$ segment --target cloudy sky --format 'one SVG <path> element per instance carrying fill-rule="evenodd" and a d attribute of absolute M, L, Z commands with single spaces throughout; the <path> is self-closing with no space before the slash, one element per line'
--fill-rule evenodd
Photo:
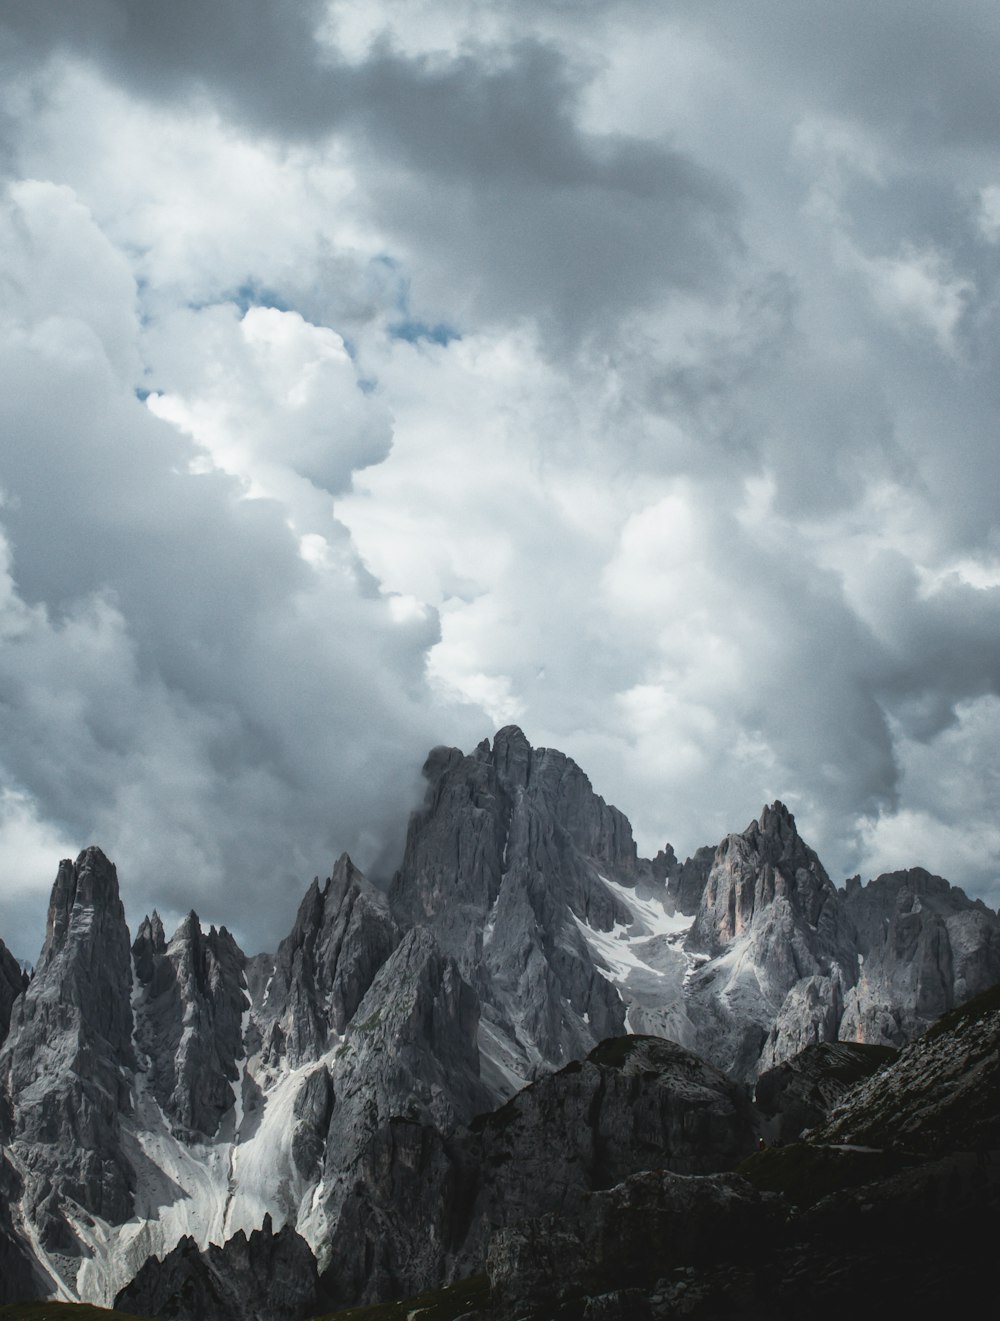
<path fill-rule="evenodd" d="M 339 0 L 0 0 L 0 935 L 22 957 L 35 957 L 57 861 L 96 841 L 117 861 L 132 922 L 155 903 L 169 922 L 192 905 L 257 949 L 276 945 L 306 884 L 344 849 L 379 876 L 391 872 L 431 745 L 471 746 L 506 722 L 572 755 L 631 820 L 644 853 L 671 841 L 682 856 L 785 799 L 836 879 L 920 863 L 1000 903 L 1000 408 L 1000 8 L 991 0 Z"/>

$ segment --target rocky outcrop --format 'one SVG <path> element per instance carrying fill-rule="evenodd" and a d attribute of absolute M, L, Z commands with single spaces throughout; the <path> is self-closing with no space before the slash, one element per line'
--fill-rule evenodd
<path fill-rule="evenodd" d="M 248 1236 L 240 1231 L 221 1247 L 213 1244 L 201 1253 L 192 1237 L 185 1237 L 162 1261 L 154 1257 L 147 1262 L 132 1282 L 115 1297 L 116 1311 L 159 1317 L 169 1321 L 242 1321 L 251 1316 L 258 1321 L 298 1321 L 323 1309 L 315 1258 L 305 1241 L 288 1226 L 274 1234 L 270 1216 L 266 1216 L 262 1227 Z"/>
<path fill-rule="evenodd" d="M 755 1143 L 762 1109 L 768 1136 L 788 1137 L 853 1115 L 837 1139 L 881 1141 L 873 1102 L 859 1119 L 855 1086 L 874 1054 L 854 1043 L 906 1042 L 938 1010 L 958 1003 L 999 972 L 1000 917 L 919 869 L 836 890 L 780 802 L 744 830 L 681 864 L 669 848 L 650 863 L 638 858 L 626 819 L 596 795 L 578 766 L 509 727 L 468 755 L 439 748 L 427 759 L 427 803 L 412 819 L 402 867 L 385 895 L 342 856 L 326 883 L 314 882 L 278 952 L 246 960 L 226 930 L 204 929 L 192 913 L 168 942 L 156 913 L 142 923 L 130 952 L 113 866 L 94 848 L 59 868 L 42 959 L 30 983 L 0 948 L 0 1011 L 11 1019 L 0 1053 L 0 1134 L 10 1190 L 0 1218 L 0 1256 L 15 1277 L 28 1244 L 53 1289 L 106 1303 L 152 1253 L 172 1280 L 190 1266 L 199 1307 L 234 1305 L 207 1245 L 227 1240 L 244 1276 L 271 1250 L 263 1241 L 243 1260 L 266 1214 L 296 1231 L 316 1255 L 338 1303 L 369 1302 L 481 1270 L 491 1234 L 519 1222 L 560 1215 L 649 1169 L 700 1179 L 730 1169 Z M 928 1041 L 917 1083 L 901 1082 L 890 1113 L 909 1107 L 926 1133 L 958 1128 L 987 1143 L 995 1090 L 987 1039 L 961 1045 L 964 1075 L 942 1075 Z M 934 1120 L 939 1080 L 966 1117 Z M 820 1155 L 838 1166 L 851 1159 L 835 1144 Z M 746 1085 L 757 1080 L 759 1109 L 750 1107 Z"/>
<path fill-rule="evenodd" d="M 952 1150 L 987 1152 L 1000 1149 L 1000 987 L 994 987 L 959 1009 L 953 1011 L 901 1051 L 893 1063 L 853 1091 L 815 1136 L 817 1142 L 847 1143 L 928 1153 Z"/>
<path fill-rule="evenodd" d="M 50 1282 L 43 1279 L 25 1242 L 16 1231 L 13 1210 L 20 1198 L 23 1184 L 6 1158 L 0 1155 L 0 1306 L 44 1297 L 49 1292 Z"/>
<path fill-rule="evenodd" d="M 337 1300 L 382 1298 L 417 1291 L 480 1269 L 492 1233 L 520 1219 L 546 1215 L 573 1216 L 585 1196 L 650 1167 L 702 1174 L 731 1169 L 755 1147 L 758 1122 L 742 1088 L 674 1043 L 658 1039 L 630 1037 L 606 1041 L 584 1060 L 540 1079 L 497 1110 L 477 1117 L 469 1128 L 448 1139 L 429 1126 L 395 1119 L 368 1144 L 362 1168 L 341 1210 L 331 1248 L 328 1287 Z"/>
<path fill-rule="evenodd" d="M 160 919 L 155 912 L 142 923 L 132 949 L 136 977 L 135 1014 L 135 1042 L 147 1084 L 178 1135 L 188 1141 L 216 1134 L 223 1116 L 234 1106 L 234 1086 L 240 1079 L 238 1062 L 243 1056 L 243 1012 L 249 1007 L 243 972 L 244 956 L 226 928 L 203 930 L 195 912 L 186 916 L 167 945 Z"/>
<path fill-rule="evenodd" d="M 344 1189 L 328 1247 L 320 1264 L 326 1266 L 320 1282 L 334 1307 L 406 1296 L 441 1284 L 450 1274 L 467 1236 L 469 1219 L 469 1181 L 476 1175 L 461 1140 L 446 1137 L 434 1126 L 396 1115 L 369 1132 Z"/>
<path fill-rule="evenodd" d="M 769 1140 L 784 1143 L 796 1140 L 803 1131 L 824 1123 L 836 1105 L 861 1082 L 885 1067 L 896 1058 L 896 1051 L 889 1047 L 841 1042 L 828 1042 L 810 1046 L 790 1059 L 761 1074 L 757 1081 L 754 1096 L 757 1109 L 768 1122 L 767 1133 Z"/>
<path fill-rule="evenodd" d="M 323 1268 L 333 1262 L 329 1286 L 340 1301 L 351 1300 L 367 1288 L 369 1296 L 379 1296 L 399 1278 L 411 1283 L 426 1256 L 439 1269 L 441 1246 L 433 1243 L 429 1254 L 406 1244 L 411 1237 L 426 1238 L 427 1225 L 440 1215 L 428 1179 L 412 1180 L 425 1142 L 429 1151 L 441 1151 L 443 1139 L 491 1101 L 480 1079 L 477 1037 L 479 1005 L 474 991 L 462 979 L 455 960 L 442 952 L 427 928 L 416 928 L 407 935 L 380 970 L 357 1011 L 338 1054 L 331 1088 L 303 1103 L 319 1117 L 315 1127 L 300 1122 L 300 1139 L 305 1145 L 314 1132 L 317 1163 L 308 1174 L 322 1181 L 325 1223 L 337 1229 L 320 1254 Z M 443 1163 L 440 1172 L 446 1183 L 448 1171 Z"/>
<path fill-rule="evenodd" d="M 432 933 L 419 927 L 410 931 L 380 970 L 357 1010 L 341 1050 L 337 1073 L 335 1122 L 344 1147 L 357 1146 L 358 1131 L 353 1121 L 387 1120 L 396 1115 L 427 1122 L 446 1132 L 489 1104 L 489 1095 L 480 1080 L 477 1038 L 479 1006 L 475 991 L 462 979 L 455 960 L 441 951 Z M 350 1124 L 349 1132 L 342 1132 L 342 1124 Z"/>
<path fill-rule="evenodd" d="M 993 1294 L 995 1227 L 1000 1206 L 1000 1166 L 991 1156 L 998 1140 L 996 1091 L 981 1065 L 998 1050 L 999 987 L 945 1017 L 890 1065 L 845 1093 L 830 1123 L 801 1142 L 756 1151 L 735 1174 L 684 1178 L 660 1169 L 632 1175 L 612 1188 L 578 1195 L 564 1210 L 516 1219 L 493 1232 L 486 1257 L 491 1293 L 471 1278 L 462 1286 L 398 1303 L 400 1312 L 415 1315 L 435 1304 L 435 1315 L 473 1321 L 575 1321 L 582 1317 L 616 1321 L 754 1321 L 760 1317 L 876 1318 L 897 1313 L 932 1319 L 949 1310 L 974 1311 Z M 796 1071 L 798 1079 L 831 1077 L 866 1066 L 879 1050 L 829 1043 L 811 1049 Z"/>
<path fill-rule="evenodd" d="M 575 1062 L 529 1086 L 499 1109 L 474 1121 L 485 1182 L 491 1188 L 483 1202 L 504 1207 L 508 1217 L 521 1207 L 529 1214 L 568 1208 L 580 1191 L 607 1188 L 640 1169 L 655 1165 L 683 1174 L 702 1174 L 732 1169 L 754 1149 L 758 1126 L 745 1090 L 716 1069 L 671 1041 L 632 1036 L 605 1041 L 582 1062 Z"/>
<path fill-rule="evenodd" d="M 651 868 L 654 875 L 666 884 L 667 892 L 677 912 L 693 917 L 697 914 L 716 852 L 715 846 L 703 846 L 681 864 L 677 859 L 672 846 L 668 844 L 652 861 Z"/>
<path fill-rule="evenodd" d="M 778 1200 L 759 1193 L 733 1174 L 690 1179 L 661 1169 L 634 1175 L 609 1191 L 582 1195 L 571 1218 L 552 1214 L 499 1230 L 490 1241 L 486 1265 L 493 1292 L 491 1314 L 496 1317 L 555 1316 L 561 1305 L 574 1301 L 579 1309 L 590 1295 L 610 1295 L 610 1310 L 574 1314 L 649 1317 L 648 1295 L 653 1285 L 677 1265 L 695 1268 L 724 1261 L 751 1262 L 779 1227 L 784 1212 Z"/>
<path fill-rule="evenodd" d="M 600 878 L 602 874 L 632 885 L 641 873 L 629 824 L 623 815 L 596 795 L 584 773 L 561 752 L 532 748 L 519 728 L 508 726 L 466 758 L 454 749 L 435 749 L 423 769 L 428 782 L 426 805 L 411 821 L 402 868 L 393 883 L 389 900 L 402 925 L 427 924 L 478 992 L 484 1008 L 484 1072 L 498 1097 L 510 1093 L 509 1074 L 524 1078 L 587 1052 L 603 1037 L 624 1031 L 625 1009 L 618 994 L 599 971 L 573 918 L 606 930 L 632 917 Z"/>
<path fill-rule="evenodd" d="M 134 1174 L 121 1148 L 121 1116 L 131 1111 L 131 1081 L 136 1064 L 132 1045 L 131 977 L 129 942 L 115 869 L 98 848 L 88 848 L 74 861 L 62 861 L 50 901 L 45 942 L 33 980 L 14 1005 L 8 1038 L 0 1055 L 0 1086 L 7 1103 L 7 1140 L 24 1174 L 23 1206 L 47 1249 L 75 1256 L 79 1246 L 62 1213 L 67 1200 L 115 1225 L 131 1215 Z"/>
<path fill-rule="evenodd" d="M 840 1033 L 842 1038 L 902 1046 L 949 1009 L 968 1000 L 1000 979 L 1000 918 L 980 901 L 971 900 L 958 888 L 918 867 L 881 876 L 863 886 L 857 877 L 847 882 L 843 904 L 856 932 L 860 966 L 859 979 L 846 998 Z"/>
<path fill-rule="evenodd" d="M 398 944 L 402 934 L 390 913 L 385 896 L 370 883 L 345 854 L 338 861 L 331 876 L 322 886 L 315 880 L 302 901 L 291 933 L 281 944 L 255 1001 L 255 1015 L 261 1027 L 263 1060 L 273 1066 L 284 1060 L 292 1066 L 320 1057 L 345 1030 L 378 972 Z"/>
<path fill-rule="evenodd" d="M 0 1047 L 8 1035 L 11 1012 L 15 1001 L 27 987 L 29 978 L 20 965 L 0 939 Z"/>
<path fill-rule="evenodd" d="M 854 931 L 836 890 L 815 853 L 800 839 L 791 812 L 776 802 L 741 834 L 728 836 L 718 848 L 685 948 L 708 959 L 690 981 L 688 1013 L 696 1025 L 695 1049 L 737 1076 L 750 1077 L 818 1041 L 837 1039 L 845 994 L 858 978 Z"/>

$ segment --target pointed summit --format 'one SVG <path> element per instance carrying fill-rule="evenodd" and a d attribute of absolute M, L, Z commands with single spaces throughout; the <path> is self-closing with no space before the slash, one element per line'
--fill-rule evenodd
<path fill-rule="evenodd" d="M 132 950 L 138 991 L 135 1036 L 143 1055 L 153 1095 L 180 1135 L 213 1135 L 234 1101 L 233 1084 L 238 1082 L 237 1060 L 243 1056 L 242 1015 L 247 1006 L 244 975 L 245 957 L 226 929 L 204 931 L 196 913 L 192 910 L 182 921 L 167 944 L 159 917 L 143 922 Z"/>
<path fill-rule="evenodd" d="M 91 846 L 82 851 L 74 862 L 67 858 L 61 861 L 50 899 L 45 941 L 39 962 L 39 972 L 64 948 L 74 925 L 78 928 L 92 924 L 95 914 L 124 926 L 124 910 L 121 903 L 116 869 L 99 847 Z"/>
<path fill-rule="evenodd" d="M 510 725 L 501 729 L 495 736 L 492 749 L 493 761 L 500 779 L 510 791 L 526 788 L 530 773 L 533 749 L 521 729 L 515 725 Z"/>
<path fill-rule="evenodd" d="M 354 865 L 348 853 L 342 854 L 322 887 L 316 878 L 303 898 L 291 933 L 282 941 L 275 956 L 267 988 L 258 1009 L 263 1035 L 262 1056 L 273 1065 L 283 1058 L 293 1065 L 318 1057 L 328 1047 L 332 1035 L 343 1033 L 378 971 L 400 941 L 401 933 L 389 912 L 386 897 Z"/>
<path fill-rule="evenodd" d="M 8 1038 L 0 1055 L 0 1090 L 18 1099 L 10 1141 L 15 1153 L 26 1153 L 30 1170 L 23 1202 L 36 1215 L 42 1240 L 54 1246 L 67 1236 L 52 1189 L 110 1223 L 120 1223 L 131 1215 L 134 1175 L 121 1149 L 120 1116 L 131 1111 L 130 1072 L 136 1066 L 132 1043 L 131 974 L 129 939 L 115 868 L 99 848 L 93 847 L 60 864 L 50 900 L 45 942 L 35 975 L 13 1007 Z"/>
<path fill-rule="evenodd" d="M 758 825 L 762 833 L 776 833 L 781 834 L 796 833 L 796 825 L 794 816 L 782 801 L 776 800 L 770 805 L 765 805 L 758 820 Z"/>

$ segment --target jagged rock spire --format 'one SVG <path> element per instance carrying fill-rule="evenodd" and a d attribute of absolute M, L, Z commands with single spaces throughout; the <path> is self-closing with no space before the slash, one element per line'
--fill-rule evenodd
<path fill-rule="evenodd" d="M 131 1110 L 130 1075 L 136 1064 L 132 1047 L 131 973 L 128 934 L 115 868 L 98 847 L 90 847 L 60 864 L 50 901 L 45 942 L 34 977 L 14 1006 L 8 1038 L 0 1055 L 0 1087 L 12 1105 L 9 1139 L 13 1149 L 27 1165 L 24 1206 L 35 1221 L 43 1243 L 54 1247 L 75 1242 L 59 1210 L 63 1196 L 113 1224 L 131 1216 L 134 1174 L 122 1148 L 120 1118 Z"/>

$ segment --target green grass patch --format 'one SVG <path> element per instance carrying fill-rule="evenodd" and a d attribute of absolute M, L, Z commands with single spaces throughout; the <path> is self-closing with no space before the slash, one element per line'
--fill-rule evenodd
<path fill-rule="evenodd" d="M 313 1321 L 406 1321 L 407 1317 L 413 1316 L 415 1321 L 452 1321 L 470 1311 L 489 1308 L 490 1292 L 487 1275 L 481 1274 L 440 1289 L 429 1291 L 408 1299 L 347 1309 L 318 1318 Z"/>

